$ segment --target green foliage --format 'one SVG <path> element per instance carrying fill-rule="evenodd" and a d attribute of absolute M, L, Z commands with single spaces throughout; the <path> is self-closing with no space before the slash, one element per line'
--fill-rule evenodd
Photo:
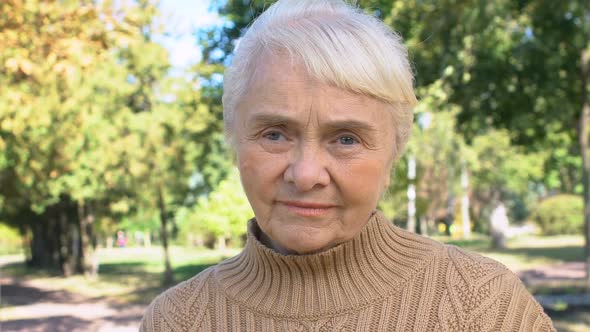
<path fill-rule="evenodd" d="M 153 211 L 149 210 L 146 211 L 142 210 L 138 210 L 136 214 L 130 215 L 125 216 L 117 226 L 118 229 L 124 230 L 131 234 L 138 231 L 141 232 L 154 232 L 159 229 L 160 222 L 158 217 Z"/>
<path fill-rule="evenodd" d="M 3 88 L 0 92 L 0 191 L 4 213 L 13 214 L 22 208 L 31 208 L 39 213 L 59 200 L 60 195 L 66 194 L 76 200 L 109 200 L 107 206 L 121 206 L 123 202 L 133 210 L 139 197 L 146 203 L 155 200 L 145 196 L 156 191 L 156 185 L 165 184 L 179 202 L 186 196 L 188 177 L 200 168 L 207 170 L 207 155 L 217 158 L 224 155 L 223 149 L 208 149 L 206 137 L 219 131 L 218 120 L 210 114 L 210 107 L 202 103 L 194 81 L 166 77 L 169 66 L 168 55 L 164 48 L 150 40 L 150 35 L 162 29 L 152 23 L 158 14 L 155 5 L 147 1 L 121 6 L 106 1 L 98 5 L 89 4 L 79 5 L 74 1 L 68 5 L 33 2 L 25 6 L 19 1 L 9 1 L 2 9 L 0 40 L 3 40 L 3 51 L 0 57 L 0 78 Z M 227 165 L 216 161 L 217 174 L 202 190 L 208 190 L 222 178 Z M 36 29 L 38 20 L 44 22 L 41 34 Z"/>
<path fill-rule="evenodd" d="M 414 156 L 416 161 L 417 209 L 417 214 L 433 220 L 436 216 L 436 212 L 447 207 L 450 195 L 457 194 L 460 189 L 457 181 L 460 174 L 460 169 L 466 158 L 465 154 L 469 152 L 461 136 L 455 131 L 458 106 L 448 102 L 448 93 L 441 80 L 427 87 L 417 89 L 421 101 L 415 110 L 416 118 L 410 141 L 404 155 L 400 159 L 393 171 L 391 185 L 379 206 L 387 215 L 396 218 L 405 218 L 407 210 L 407 190 L 409 183 L 407 177 L 409 156 Z"/>
<path fill-rule="evenodd" d="M 0 255 L 5 254 L 13 254 L 21 252 L 23 248 L 22 238 L 18 230 L 4 224 L 0 223 Z"/>
<path fill-rule="evenodd" d="M 508 213 L 511 221 L 522 221 L 533 206 L 541 193 L 535 191 L 535 183 L 541 182 L 544 174 L 543 165 L 546 157 L 546 153 L 539 153 L 527 152 L 525 148 L 511 143 L 509 131 L 504 130 L 491 130 L 486 133 L 475 137 L 470 147 L 471 153 L 467 163 L 471 174 L 472 206 L 472 213 L 476 218 L 476 230 L 484 232 L 488 231 L 487 223 L 489 215 L 498 201 L 504 202 L 509 209 Z"/>
<path fill-rule="evenodd" d="M 566 1 L 558 2 L 547 0 L 478 2 L 469 0 L 449 1 L 417 1 L 359 0 L 360 7 L 380 17 L 404 37 L 417 73 L 416 79 L 418 91 L 440 86 L 438 94 L 446 94 L 445 103 L 456 106 L 456 127 L 463 139 L 477 150 L 470 161 L 478 169 L 471 176 L 481 191 L 487 191 L 486 186 L 493 186 L 490 191 L 514 192 L 522 193 L 530 188 L 530 181 L 541 183 L 548 189 L 564 192 L 581 192 L 581 163 L 576 127 L 580 112 L 583 92 L 579 57 L 582 49 L 589 47 L 590 25 L 590 8 L 582 1 Z M 489 131 L 494 128 L 507 131 L 498 143 L 504 147 L 510 147 L 507 154 L 501 147 L 481 155 L 484 144 L 492 149 L 497 135 Z M 433 104 L 421 93 L 422 101 Z M 490 167 L 500 161 L 499 167 Z M 555 45 L 554 50 L 546 45 Z"/>
<path fill-rule="evenodd" d="M 573 195 L 557 195 L 548 198 L 539 203 L 537 208 L 532 215 L 532 219 L 540 228 L 543 234 L 550 235 L 575 234 L 582 234 L 584 221 L 583 214 L 583 201 L 582 197 Z"/>
<path fill-rule="evenodd" d="M 504 190 L 512 192 L 522 193 L 528 191 L 528 183 L 542 178 L 544 155 L 540 153 L 526 153 L 523 148 L 515 146 L 511 143 L 509 131 L 501 130 L 492 130 L 484 135 L 480 135 L 474 138 L 472 146 L 476 158 L 471 160 L 470 167 L 474 175 L 474 187 L 478 190 L 489 191 L 500 190 Z"/>
<path fill-rule="evenodd" d="M 242 188 L 237 170 L 233 170 L 228 177 L 219 183 L 218 187 L 213 190 L 209 195 L 200 197 L 195 207 L 182 209 L 177 216 L 177 221 L 183 235 L 189 237 L 200 236 L 206 238 L 210 236 L 217 238 L 221 237 L 226 238 L 231 238 L 235 242 L 239 243 L 241 238 L 245 235 L 247 229 L 246 224 L 249 219 L 253 217 L 253 213 L 246 196 Z"/>
<path fill-rule="evenodd" d="M 129 68 L 149 67 L 143 63 L 150 61 L 159 68 L 166 65 L 167 60 L 161 46 L 145 42 L 136 21 L 150 19 L 150 6 L 136 7 L 119 6 L 115 9 L 109 1 L 96 5 L 71 2 L 66 6 L 59 3 L 49 4 L 33 1 L 24 6 L 18 0 L 3 6 L 5 21 L 0 22 L 4 49 L 0 58 L 0 78 L 3 88 L 0 94 L 0 139 L 7 147 L 3 154 L 8 161 L 0 172 L 1 190 L 5 200 L 6 213 L 14 214 L 20 209 L 31 209 L 40 214 L 48 207 L 59 201 L 61 195 L 67 195 L 76 201 L 89 200 L 101 200 L 121 189 L 130 159 L 126 149 L 133 148 L 134 137 L 129 134 L 129 125 L 135 123 L 132 107 L 139 84 L 129 79 L 133 73 L 128 67 L 128 53 L 143 53 L 141 62 Z M 40 34 L 37 30 L 40 21 L 44 22 Z M 128 18 L 120 21 L 119 16 Z"/>

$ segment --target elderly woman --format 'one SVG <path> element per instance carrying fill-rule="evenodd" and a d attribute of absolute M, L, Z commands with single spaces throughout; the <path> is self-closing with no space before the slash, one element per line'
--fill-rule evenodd
<path fill-rule="evenodd" d="M 248 241 L 241 254 L 208 269 L 162 294 L 149 306 L 142 323 L 142 331 L 554 331 L 551 322 L 514 274 L 495 261 L 401 230 L 390 223 L 375 207 L 389 183 L 391 169 L 407 142 L 412 123 L 412 108 L 416 103 L 411 70 L 406 51 L 399 37 L 378 20 L 339 0 L 280 0 L 265 11 L 252 25 L 240 42 L 224 80 L 224 118 L 229 141 L 235 149 L 242 183 L 255 215 L 248 225 Z"/>

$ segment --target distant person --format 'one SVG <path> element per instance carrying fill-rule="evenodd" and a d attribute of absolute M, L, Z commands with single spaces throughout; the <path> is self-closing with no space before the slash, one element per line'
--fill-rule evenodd
<path fill-rule="evenodd" d="M 117 239 L 116 243 L 119 248 L 123 248 L 125 247 L 127 242 L 127 238 L 124 232 L 124 231 L 119 230 L 117 233 Z"/>
<path fill-rule="evenodd" d="M 242 183 L 255 215 L 248 225 L 248 241 L 241 254 L 206 270 L 160 295 L 148 308 L 142 322 L 141 331 L 554 331 L 551 320 L 514 274 L 495 261 L 397 228 L 376 209 L 378 201 L 388 186 L 392 167 L 401 155 L 412 128 L 412 109 L 416 103 L 413 87 L 413 77 L 406 50 L 400 38 L 380 21 L 341 1 L 335 0 L 280 0 L 268 8 L 252 25 L 240 41 L 224 80 L 224 120 L 229 142 L 235 150 Z"/>

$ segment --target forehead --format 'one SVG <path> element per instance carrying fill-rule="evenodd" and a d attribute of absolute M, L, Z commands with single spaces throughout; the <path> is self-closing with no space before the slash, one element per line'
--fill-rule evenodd
<path fill-rule="evenodd" d="M 293 58 L 283 54 L 276 55 L 265 52 L 258 60 L 247 90 L 237 108 L 238 112 L 244 112 L 248 113 L 272 110 L 276 112 L 320 110 L 323 115 L 332 118 L 356 116 L 381 122 L 385 119 L 391 119 L 391 106 L 373 97 L 359 94 L 322 82 L 311 76 L 303 65 Z"/>
<path fill-rule="evenodd" d="M 292 96 L 295 88 L 302 89 L 309 89 L 317 83 L 307 72 L 303 66 L 291 57 L 281 54 L 272 54 L 268 51 L 264 51 L 255 63 L 255 67 L 244 97 L 248 101 L 252 101 L 252 99 L 259 99 L 266 102 L 277 102 L 282 100 L 286 97 Z"/>

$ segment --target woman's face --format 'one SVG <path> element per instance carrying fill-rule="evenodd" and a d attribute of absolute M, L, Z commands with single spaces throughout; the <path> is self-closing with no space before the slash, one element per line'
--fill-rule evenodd
<path fill-rule="evenodd" d="M 262 240 L 279 252 L 301 254 L 323 251 L 353 238 L 367 222 L 389 180 L 394 148 L 394 126 L 388 105 L 373 98 L 352 93 L 316 81 L 308 77 L 302 67 L 285 57 L 267 56 L 259 63 L 256 74 L 245 96 L 234 113 L 234 134 L 241 179 L 259 226 L 264 234 Z"/>

